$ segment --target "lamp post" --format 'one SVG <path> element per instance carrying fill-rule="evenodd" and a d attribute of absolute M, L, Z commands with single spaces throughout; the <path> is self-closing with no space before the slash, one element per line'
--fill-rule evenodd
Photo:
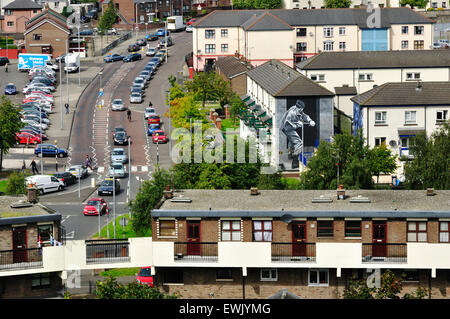
<path fill-rule="evenodd" d="M 68 50 L 68 40 L 66 40 L 66 55 L 65 59 L 66 63 L 66 72 L 67 82 L 66 80 L 67 86 L 67 104 L 69 104 L 69 69 L 67 63 L 67 58 L 69 53 Z M 62 104 L 61 106 L 61 119 L 62 117 Z"/>
<path fill-rule="evenodd" d="M 171 155 L 172 142 L 171 135 L 171 116 L 170 112 L 171 106 L 170 94 L 170 90 L 167 90 L 166 93 L 168 94 L 168 98 L 169 114 L 169 146 L 169 155 Z"/>
<path fill-rule="evenodd" d="M 131 185 L 131 148 L 130 143 L 131 145 L 131 140 L 132 139 L 128 138 L 128 157 L 129 157 L 128 161 L 129 171 L 128 188 L 128 199 L 127 197 L 128 202 L 127 203 L 131 202 L 130 201 Z M 129 214 L 129 218 L 131 221 L 131 211 L 128 205 Z"/>
<path fill-rule="evenodd" d="M 79 58 L 81 57 L 80 54 L 80 24 L 78 20 L 77 30 L 78 28 L 78 52 Z M 78 80 L 79 80 L 78 86 L 80 89 L 81 85 L 81 77 L 80 73 L 81 69 L 81 66 L 79 66 L 78 69 Z"/>
<path fill-rule="evenodd" d="M 138 28 L 137 19 L 137 1 L 135 4 L 135 36 L 137 40 L 137 32 Z"/>
<path fill-rule="evenodd" d="M 113 211 L 113 216 L 114 234 L 114 239 L 116 239 L 116 217 L 115 219 L 116 213 L 116 206 L 115 189 L 115 170 L 113 167 L 113 175 L 112 173 L 113 179 L 113 206 L 114 204 Z"/>
<path fill-rule="evenodd" d="M 55 140 L 55 142 L 54 142 L 56 147 L 55 158 L 55 169 L 57 173 L 58 171 L 58 161 L 57 163 L 58 151 L 57 140 Z"/>
<path fill-rule="evenodd" d="M 63 121 L 62 108 L 63 110 L 62 101 L 62 71 L 63 73 L 62 66 L 62 59 L 59 59 L 59 65 L 60 81 L 59 85 L 60 87 L 60 121 L 61 131 L 63 128 Z"/>
<path fill-rule="evenodd" d="M 40 135 L 41 153 L 41 157 L 40 161 L 41 169 L 41 174 L 45 173 L 44 172 L 43 167 L 43 157 L 42 140 L 42 108 L 40 106 L 36 106 L 39 108 L 40 114 L 39 112 L 40 118 Z"/>
<path fill-rule="evenodd" d="M 166 57 L 166 64 L 168 59 L 167 44 L 167 20 L 166 18 L 165 25 L 165 49 L 166 55 L 165 53 Z M 170 101 L 169 102 L 170 104 Z M 169 109 L 170 111 L 170 108 Z"/>
<path fill-rule="evenodd" d="M 99 73 L 99 80 L 100 90 L 102 87 L 102 74 L 103 74 L 101 70 Z"/>
<path fill-rule="evenodd" d="M 98 221 L 98 231 L 99 235 L 98 237 L 100 240 L 101 236 L 101 218 L 100 205 L 100 201 L 98 201 L 97 204 Z"/>

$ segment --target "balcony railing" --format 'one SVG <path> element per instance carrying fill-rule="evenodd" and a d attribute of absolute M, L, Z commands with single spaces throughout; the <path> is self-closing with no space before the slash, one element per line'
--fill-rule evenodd
<path fill-rule="evenodd" d="M 218 242 L 174 242 L 174 257 L 175 261 L 180 262 L 218 262 Z"/>
<path fill-rule="evenodd" d="M 42 254 L 42 248 L 31 248 L 27 249 L 18 249 L 12 250 L 0 251 L 0 271 L 9 270 L 13 270 L 33 268 L 38 268 L 43 267 Z"/>
<path fill-rule="evenodd" d="M 362 243 L 362 262 L 365 263 L 407 263 L 407 243 Z"/>
<path fill-rule="evenodd" d="M 86 248 L 86 264 L 101 263 L 113 263 L 128 262 L 130 261 L 129 252 L 129 244 L 128 240 L 111 240 L 85 240 Z"/>
<path fill-rule="evenodd" d="M 281 243 L 273 242 L 271 246 L 272 256 L 272 262 L 316 262 L 316 243 Z"/>

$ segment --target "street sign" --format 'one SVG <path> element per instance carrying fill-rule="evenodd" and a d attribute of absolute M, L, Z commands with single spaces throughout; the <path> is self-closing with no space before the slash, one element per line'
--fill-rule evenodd
<path fill-rule="evenodd" d="M 102 96 L 103 94 L 103 90 L 101 87 L 99 91 L 99 96 Z"/>

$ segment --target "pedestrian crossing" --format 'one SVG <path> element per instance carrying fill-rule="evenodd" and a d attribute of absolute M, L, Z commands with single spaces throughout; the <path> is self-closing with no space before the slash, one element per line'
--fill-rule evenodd
<path fill-rule="evenodd" d="M 131 168 L 131 172 L 134 173 L 138 173 L 140 172 L 145 173 L 149 172 L 149 166 L 145 166 L 141 165 L 133 166 L 132 164 Z M 108 171 L 109 167 L 101 166 L 100 165 L 97 169 L 97 172 L 98 174 L 102 174 Z M 124 166 L 126 172 L 128 172 L 127 168 L 128 167 Z"/>

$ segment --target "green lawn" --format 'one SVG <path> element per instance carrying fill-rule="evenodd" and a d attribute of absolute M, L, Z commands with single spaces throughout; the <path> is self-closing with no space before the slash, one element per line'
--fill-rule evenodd
<path fill-rule="evenodd" d="M 140 268 L 138 267 L 136 268 L 122 268 L 110 269 L 106 271 L 100 273 L 101 276 L 106 277 L 112 276 L 115 277 L 130 276 L 134 276 L 138 273 Z"/>
<path fill-rule="evenodd" d="M 124 217 L 128 220 L 130 219 L 129 218 L 128 214 L 116 217 L 116 237 L 117 239 L 128 238 L 138 237 L 133 230 L 131 224 L 130 220 L 125 228 L 125 233 L 123 231 L 123 226 L 121 226 L 119 222 L 122 217 Z M 112 215 L 112 210 L 108 213 L 110 214 L 109 233 L 109 239 L 114 238 L 114 227 Z M 107 238 L 107 226 L 106 226 L 101 229 L 101 238 Z M 143 236 L 146 237 L 151 237 L 151 229 L 149 229 L 147 233 Z M 92 237 L 94 238 L 98 238 L 98 232 Z M 105 215 L 103 215 L 102 218 L 105 218 Z M 125 235 L 123 238 L 124 233 Z"/>
<path fill-rule="evenodd" d="M 222 131 L 226 131 L 226 129 L 234 129 L 239 128 L 239 119 L 229 118 L 227 119 L 223 119 L 222 122 Z"/>
<path fill-rule="evenodd" d="M 4 192 L 4 193 L 6 192 L 7 184 L 7 180 L 1 180 L 0 183 L 0 192 Z"/>

